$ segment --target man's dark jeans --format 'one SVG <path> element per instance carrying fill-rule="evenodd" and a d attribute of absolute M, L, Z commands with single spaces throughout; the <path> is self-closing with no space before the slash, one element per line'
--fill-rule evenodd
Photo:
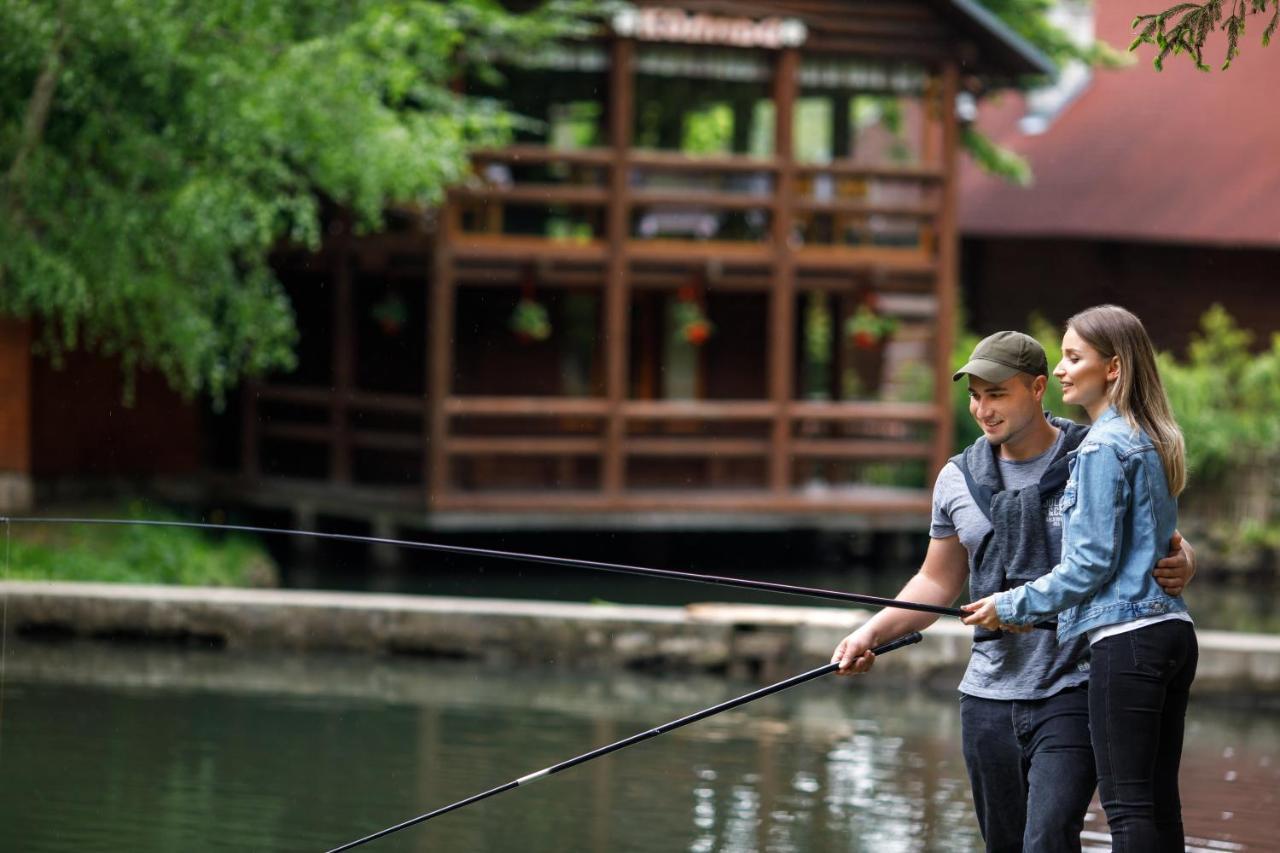
<path fill-rule="evenodd" d="M 961 712 L 963 750 L 981 830 L 989 853 L 1081 851 L 1080 832 L 1097 780 L 1090 739 L 1088 689 L 1082 685 L 1040 700 L 993 700 L 961 695 Z"/>
<path fill-rule="evenodd" d="M 1189 693 L 1198 660 L 1198 647 L 1192 623 L 1178 620 L 1162 622 L 1102 639 L 1092 646 L 1090 701 L 1094 751 L 1099 773 L 1099 792 L 1112 834 L 1113 850 L 1149 852 L 1185 850 L 1178 785 L 1178 776 Z"/>

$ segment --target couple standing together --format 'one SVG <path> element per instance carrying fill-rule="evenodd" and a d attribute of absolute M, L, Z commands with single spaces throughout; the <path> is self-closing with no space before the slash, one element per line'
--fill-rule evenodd
<path fill-rule="evenodd" d="M 904 599 L 949 606 L 969 583 L 968 624 L 976 626 L 972 655 L 960 686 L 963 751 L 979 823 L 988 851 L 1081 851 L 1080 832 L 1096 784 L 1117 851 L 1183 851 L 1184 841 L 1177 781 L 1188 695 L 1198 659 L 1195 633 L 1180 592 L 1194 573 L 1194 553 L 1176 532 L 1176 497 L 1185 485 L 1184 446 L 1157 371 L 1154 350 L 1141 322 L 1127 310 L 1109 305 L 1089 309 L 1069 319 L 1063 338 L 1063 357 L 1052 373 L 1062 385 L 1064 402 L 1084 407 L 1092 424 L 1086 427 L 1048 415 L 1041 405 L 1050 375 L 1045 352 L 1033 337 L 1004 331 L 984 339 L 955 377 L 969 382 L 970 410 L 985 435 L 943 467 L 934 486 L 930 543 L 921 568 L 898 594 Z M 904 610 L 883 610 L 842 641 L 832 655 L 842 674 L 867 672 L 875 660 L 871 648 L 929 624 L 938 617 Z M 1030 628 L 1057 615 L 1056 631 Z"/>

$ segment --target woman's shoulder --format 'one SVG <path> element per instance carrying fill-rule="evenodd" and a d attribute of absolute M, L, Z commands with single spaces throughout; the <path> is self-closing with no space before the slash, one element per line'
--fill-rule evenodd
<path fill-rule="evenodd" d="M 1153 442 L 1141 428 L 1132 424 L 1125 418 L 1117 414 L 1112 410 L 1109 417 L 1105 417 L 1094 423 L 1082 442 L 1081 449 L 1082 454 L 1086 447 L 1107 447 L 1122 458 L 1136 451 L 1154 447 Z"/>

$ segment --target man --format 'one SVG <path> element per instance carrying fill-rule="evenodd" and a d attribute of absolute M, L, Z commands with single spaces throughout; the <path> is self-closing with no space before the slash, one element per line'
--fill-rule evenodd
<path fill-rule="evenodd" d="M 934 486 L 930 544 L 922 566 L 897 595 L 902 599 L 949 606 L 969 582 L 971 600 L 1023 583 L 1053 569 L 1061 551 L 1061 495 L 1066 479 L 1067 454 L 1078 445 L 1088 428 L 1046 414 L 1041 407 L 1049 376 L 1045 351 L 1034 338 L 1006 330 L 983 339 L 953 380 L 968 376 L 971 413 L 985 434 L 944 466 Z M 1088 725 L 1088 649 L 1085 637 L 1059 645 L 1052 630 L 1031 630 L 977 635 L 960 689 L 963 750 L 979 823 L 988 851 L 1080 851 L 1080 831 L 1096 782 Z M 886 608 L 844 639 L 832 654 L 842 674 L 867 672 L 875 662 L 869 648 L 932 624 L 937 616 Z M 1194 573 L 1194 550 L 1175 533 L 1169 554 L 1153 570 L 1164 591 L 1177 596 Z"/>

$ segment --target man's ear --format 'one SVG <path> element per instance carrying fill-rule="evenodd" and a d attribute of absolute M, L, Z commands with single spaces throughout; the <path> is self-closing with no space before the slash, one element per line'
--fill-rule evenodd
<path fill-rule="evenodd" d="M 1031 385 L 1031 389 L 1035 398 L 1038 402 L 1042 401 L 1047 389 L 1048 378 L 1042 374 L 1035 377 Z"/>

